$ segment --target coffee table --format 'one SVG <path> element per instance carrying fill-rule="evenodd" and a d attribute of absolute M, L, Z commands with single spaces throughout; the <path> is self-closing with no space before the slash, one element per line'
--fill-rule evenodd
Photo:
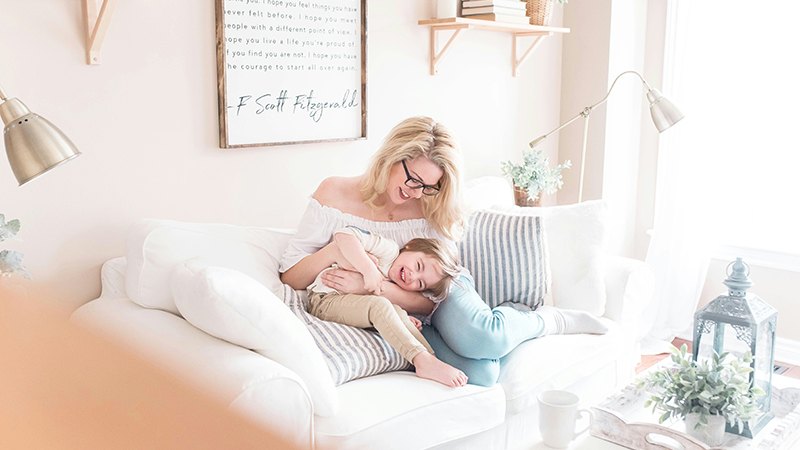
<path fill-rule="evenodd" d="M 713 448 L 683 433 L 683 424 L 679 421 L 669 422 L 659 425 L 655 414 L 643 406 L 647 393 L 637 389 L 634 382 L 623 389 L 592 408 L 592 419 L 591 432 L 592 438 L 607 441 L 613 447 L 601 447 L 599 443 L 585 438 L 573 442 L 575 449 L 604 448 L 658 449 L 669 448 L 683 448 L 687 450 L 708 450 Z M 733 434 L 726 434 L 726 438 L 721 447 L 733 450 L 747 449 L 758 450 L 789 450 L 800 447 L 800 380 L 773 375 L 772 410 L 774 417 L 752 440 Z M 666 445 L 653 445 L 659 442 Z"/>

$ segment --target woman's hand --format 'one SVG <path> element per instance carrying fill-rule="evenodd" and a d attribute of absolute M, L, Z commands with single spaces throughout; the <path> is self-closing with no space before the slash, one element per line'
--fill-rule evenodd
<path fill-rule="evenodd" d="M 341 293 L 350 294 L 358 294 L 365 295 L 372 293 L 365 288 L 363 276 L 358 272 L 341 269 L 332 269 L 324 272 L 322 276 L 323 284 L 331 288 L 335 289 Z"/>
<path fill-rule="evenodd" d="M 413 316 L 408 316 L 408 318 L 411 322 L 417 329 L 421 331 L 423 325 L 420 320 Z"/>

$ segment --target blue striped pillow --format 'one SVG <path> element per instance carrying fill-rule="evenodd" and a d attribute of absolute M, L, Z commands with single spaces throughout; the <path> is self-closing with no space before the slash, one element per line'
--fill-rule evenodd
<path fill-rule="evenodd" d="M 304 323 L 320 349 L 331 373 L 335 385 L 339 385 L 355 379 L 390 371 L 407 370 L 413 367 L 376 332 L 337 323 L 322 320 L 308 313 L 306 300 L 290 287 L 284 284 L 283 300 L 296 316 Z"/>
<path fill-rule="evenodd" d="M 543 300 L 550 287 L 550 271 L 541 217 L 526 215 L 520 215 L 491 211 L 477 211 L 470 216 L 465 236 L 459 245 L 461 261 L 474 277 L 476 290 L 491 308 L 508 301 L 525 304 L 535 309 L 543 304 Z"/>

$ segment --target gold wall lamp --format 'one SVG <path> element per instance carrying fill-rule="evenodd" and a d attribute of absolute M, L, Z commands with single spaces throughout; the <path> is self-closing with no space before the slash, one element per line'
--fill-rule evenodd
<path fill-rule="evenodd" d="M 15 98 L 8 98 L 0 87 L 0 118 L 4 125 L 3 133 L 6 153 L 13 172 L 20 186 L 64 163 L 77 157 L 80 153 L 68 137 L 54 125 L 42 117 L 30 111 L 22 102 Z"/>

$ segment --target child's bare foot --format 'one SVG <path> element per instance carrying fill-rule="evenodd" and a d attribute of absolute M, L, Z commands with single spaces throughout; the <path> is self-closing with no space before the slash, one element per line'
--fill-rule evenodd
<path fill-rule="evenodd" d="M 413 364 L 415 367 L 417 376 L 424 378 L 433 380 L 451 387 L 459 387 L 463 386 L 467 383 L 468 377 L 461 371 L 452 366 L 443 362 L 428 352 L 422 352 L 413 358 Z"/>

